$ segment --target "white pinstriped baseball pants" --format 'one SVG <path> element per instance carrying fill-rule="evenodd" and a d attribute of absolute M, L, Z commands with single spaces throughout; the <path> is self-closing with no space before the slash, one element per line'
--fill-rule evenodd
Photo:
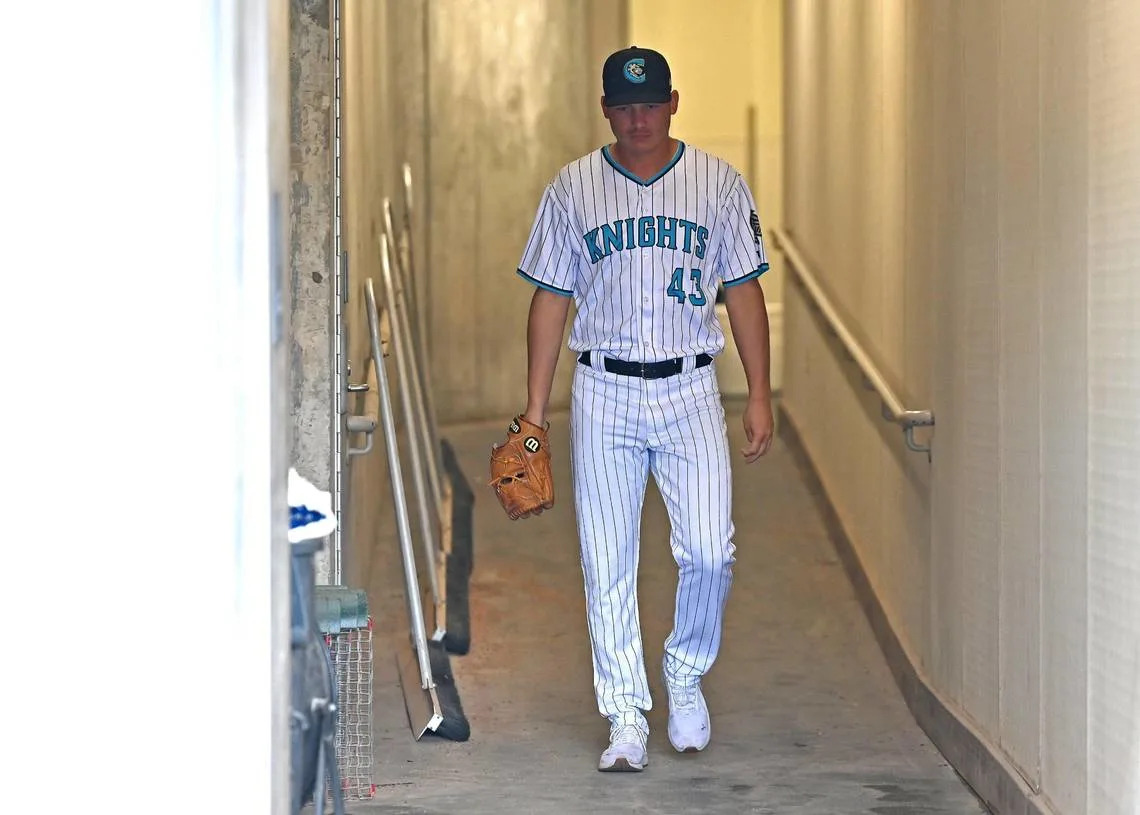
<path fill-rule="evenodd" d="M 651 471 L 665 502 L 671 525 L 670 547 L 679 570 L 673 630 L 665 642 L 664 669 L 671 682 L 683 684 L 703 677 L 715 661 L 721 640 L 723 612 L 732 581 L 734 523 L 731 519 L 731 469 L 724 412 L 713 365 L 694 370 L 693 359 L 686 359 L 684 372 L 656 381 L 606 372 L 599 354 L 594 353 L 589 367 L 577 362 L 572 388 L 571 457 L 596 697 L 601 715 L 648 729 L 642 713 L 653 707 L 645 669 L 637 599 L 637 573 L 640 549 L 640 521 L 648 475 Z"/>

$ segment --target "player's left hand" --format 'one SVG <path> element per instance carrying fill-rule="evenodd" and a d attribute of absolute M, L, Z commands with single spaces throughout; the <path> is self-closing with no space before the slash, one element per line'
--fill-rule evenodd
<path fill-rule="evenodd" d="M 743 415 L 743 424 L 748 443 L 741 451 L 747 463 L 751 463 L 767 453 L 770 447 L 772 439 L 774 422 L 770 399 L 749 399 Z"/>

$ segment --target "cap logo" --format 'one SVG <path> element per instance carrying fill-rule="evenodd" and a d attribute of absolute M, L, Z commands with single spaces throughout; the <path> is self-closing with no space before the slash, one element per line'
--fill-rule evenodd
<path fill-rule="evenodd" d="M 637 83 L 642 83 L 646 82 L 645 61 L 643 58 L 634 58 L 625 63 L 623 70 L 624 75 L 630 82 Z"/>

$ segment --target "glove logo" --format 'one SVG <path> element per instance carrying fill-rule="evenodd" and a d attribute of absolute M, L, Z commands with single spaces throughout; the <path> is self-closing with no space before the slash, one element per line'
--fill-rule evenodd
<path fill-rule="evenodd" d="M 643 83 L 646 81 L 645 62 L 643 58 L 633 58 L 624 65 L 623 70 L 625 76 L 630 82 L 637 83 Z"/>
<path fill-rule="evenodd" d="M 528 421 L 519 413 L 509 423 L 509 435 L 504 441 L 492 447 L 490 457 L 490 485 L 494 487 L 496 497 L 509 518 L 515 520 L 549 509 L 554 505 L 554 489 L 547 435 L 545 429 Z"/>

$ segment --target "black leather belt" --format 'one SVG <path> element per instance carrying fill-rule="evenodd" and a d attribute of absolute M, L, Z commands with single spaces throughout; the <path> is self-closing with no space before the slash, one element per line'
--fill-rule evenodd
<path fill-rule="evenodd" d="M 634 376 L 646 379 L 660 379 L 683 372 L 683 358 L 678 358 L 651 363 L 628 362 L 604 357 L 604 366 L 606 371 L 627 376 Z M 701 353 L 696 356 L 695 368 L 705 367 L 712 362 L 712 358 L 709 354 Z M 578 362 L 590 367 L 591 357 L 591 351 L 585 351 L 580 354 Z"/>

